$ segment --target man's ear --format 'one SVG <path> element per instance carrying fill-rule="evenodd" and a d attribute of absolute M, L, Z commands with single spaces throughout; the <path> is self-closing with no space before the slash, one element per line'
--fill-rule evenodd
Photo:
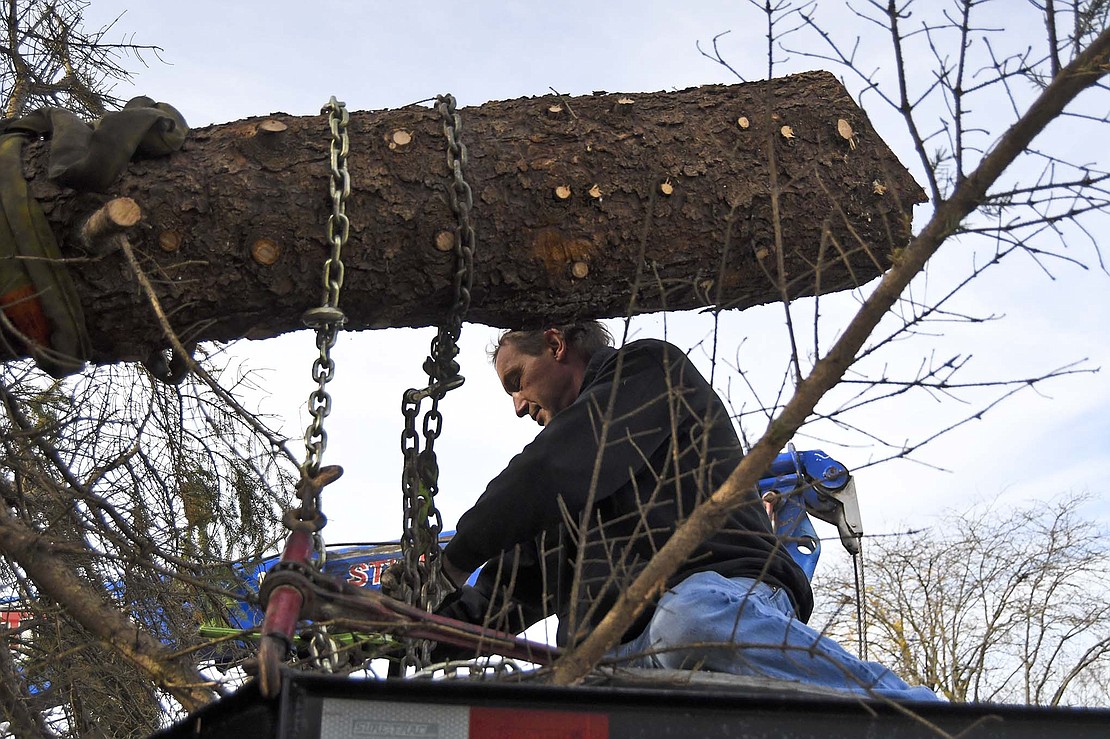
<path fill-rule="evenodd" d="M 544 331 L 544 337 L 548 348 L 553 354 L 554 358 L 558 361 L 564 358 L 568 348 L 563 333 L 558 329 L 554 328 L 550 328 Z"/>

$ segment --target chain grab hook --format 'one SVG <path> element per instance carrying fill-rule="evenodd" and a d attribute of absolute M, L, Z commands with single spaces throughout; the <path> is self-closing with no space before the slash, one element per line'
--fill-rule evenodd
<path fill-rule="evenodd" d="M 472 189 L 463 176 L 468 163 L 467 149 L 461 138 L 462 122 L 453 95 L 437 97 L 436 108 L 440 115 L 447 144 L 447 165 L 451 180 L 446 190 L 449 205 L 456 218 L 454 245 L 453 302 L 449 313 L 431 343 L 430 353 L 422 365 L 430 383 L 424 389 L 410 389 L 403 394 L 402 409 L 405 423 L 401 438 L 404 466 L 402 485 L 404 494 L 404 532 L 402 538 L 402 596 L 406 602 L 427 611 L 433 610 L 446 594 L 447 587 L 441 571 L 439 536 L 443 529 L 442 518 L 435 504 L 439 471 L 434 448 L 435 439 L 441 434 L 443 417 L 437 406 L 447 392 L 462 385 L 464 381 L 456 358 L 463 320 L 469 308 L 473 278 L 473 256 L 476 240 L 471 214 L 473 203 Z M 420 668 L 430 660 L 430 643 L 424 641 L 406 648 L 405 665 Z M 416 421 L 421 403 L 426 398 L 432 402 L 422 421 L 424 447 L 421 451 Z"/>

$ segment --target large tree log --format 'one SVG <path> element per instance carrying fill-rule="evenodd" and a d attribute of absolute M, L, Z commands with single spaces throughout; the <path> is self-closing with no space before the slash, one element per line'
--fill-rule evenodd
<path fill-rule="evenodd" d="M 792 297 L 830 292 L 863 283 L 881 273 L 909 236 L 910 211 L 925 195 L 878 136 L 865 115 L 831 74 L 816 72 L 761 83 L 702 87 L 671 93 L 525 98 L 461 110 L 478 242 L 470 320 L 503 327 L 557 319 L 618 316 L 636 312 L 718 305 L 742 308 L 783 298 L 782 283 Z M 81 258 L 71 268 L 85 313 L 96 363 L 145 357 L 166 342 L 122 254 L 94 255 L 79 238 L 82 223 L 110 196 L 127 195 L 138 201 L 145 215 L 131 239 L 178 333 L 186 340 L 271 336 L 299 328 L 303 311 L 320 303 L 328 213 L 328 125 L 324 118 L 277 114 L 195 130 L 182 151 L 168 158 L 134 162 L 110 193 L 88 194 L 60 188 L 46 178 L 46 145 L 26 146 L 24 171 L 68 258 Z M 450 181 L 443 124 L 436 110 L 415 106 L 393 111 L 353 113 L 350 121 L 351 229 L 342 302 L 351 329 L 438 324 L 450 305 L 454 255 L 436 248 L 437 236 L 456 227 L 444 190 Z M 786 281 L 779 281 L 779 243 Z"/>

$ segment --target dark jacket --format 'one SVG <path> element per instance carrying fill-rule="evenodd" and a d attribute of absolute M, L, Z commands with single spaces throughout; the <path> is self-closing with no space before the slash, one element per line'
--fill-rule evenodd
<path fill-rule="evenodd" d="M 474 587 L 464 587 L 437 609 L 444 615 L 516 633 L 551 614 L 559 615 L 558 643 L 564 646 L 583 637 L 603 618 L 620 593 L 698 503 L 720 486 L 743 458 L 739 441 L 724 404 L 681 350 L 660 340 L 639 340 L 618 350 L 605 348 L 590 359 L 578 400 L 561 412 L 516 456 L 458 522 L 456 534 L 444 551 L 453 564 L 469 571 L 485 565 Z M 753 577 L 786 589 L 803 621 L 812 611 L 812 595 L 807 578 L 775 541 L 762 503 L 753 489 L 748 504 L 735 511 L 668 581 L 670 587 L 697 571 L 712 570 L 729 577 Z M 623 637 L 630 640 L 644 629 L 653 609 L 649 607 Z M 576 535 L 588 507 L 587 529 L 583 536 Z M 575 567 L 582 567 L 577 589 L 573 587 Z"/>

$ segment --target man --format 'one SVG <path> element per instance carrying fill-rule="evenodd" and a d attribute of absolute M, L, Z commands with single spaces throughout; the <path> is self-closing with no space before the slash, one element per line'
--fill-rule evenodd
<path fill-rule="evenodd" d="M 461 518 L 442 558 L 444 573 L 455 583 L 463 583 L 476 568 L 485 565 L 474 587 L 462 586 L 436 610 L 444 615 L 517 633 L 553 613 L 559 616 L 558 645 L 576 644 L 602 619 L 621 592 L 696 505 L 721 485 L 742 459 L 741 446 L 724 404 L 681 350 L 657 339 L 634 341 L 617 351 L 602 324 L 588 321 L 537 331 L 511 331 L 502 335 L 492 355 L 495 369 L 519 417 L 529 417 L 544 427 Z M 814 605 L 807 577 L 775 540 L 763 504 L 753 489 L 749 503 L 730 513 L 718 532 L 704 542 L 667 582 L 667 592 L 630 627 L 612 656 L 629 666 L 703 669 L 787 679 L 863 692 L 872 690 L 899 698 L 936 698 L 928 689 L 912 688 L 881 666 L 860 661 L 804 624 Z"/>

